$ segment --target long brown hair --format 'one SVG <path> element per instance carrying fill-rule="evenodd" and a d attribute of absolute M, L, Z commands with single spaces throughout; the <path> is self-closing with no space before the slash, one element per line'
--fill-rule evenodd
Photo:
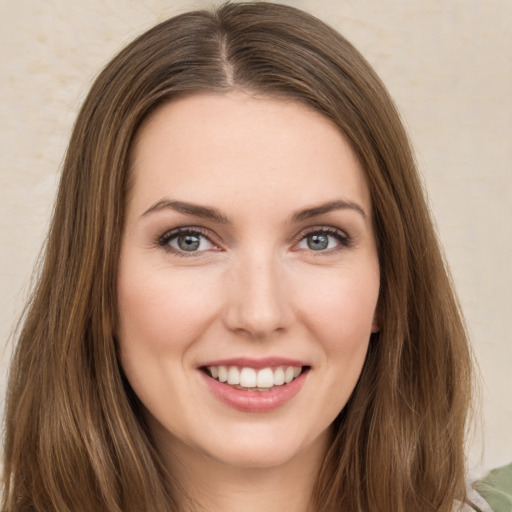
<path fill-rule="evenodd" d="M 152 443 L 140 411 L 140 405 L 123 376 L 116 353 L 116 284 L 119 249 L 128 187 L 130 147 L 140 125 L 154 109 L 178 95 L 202 91 L 222 93 L 236 88 L 297 100 L 331 119 L 349 141 L 365 172 L 372 196 L 382 281 L 379 302 L 380 332 L 372 337 L 364 369 L 352 397 L 333 425 L 333 440 L 318 478 L 314 499 L 318 511 L 373 512 L 452 511 L 455 498 L 464 500 L 464 461 L 463 444 L 470 389 L 471 366 L 464 326 L 434 231 L 407 137 L 391 99 L 369 64 L 342 36 L 309 14 L 280 4 L 259 3 L 226 3 L 213 12 L 200 11 L 179 15 L 146 32 L 118 54 L 97 78 L 78 116 L 67 152 L 41 273 L 26 313 L 11 368 L 5 417 L 4 508 L 8 511 L 174 511 L 176 493 Z"/>

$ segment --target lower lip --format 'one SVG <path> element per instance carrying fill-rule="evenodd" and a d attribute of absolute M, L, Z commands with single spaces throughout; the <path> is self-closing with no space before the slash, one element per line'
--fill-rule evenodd
<path fill-rule="evenodd" d="M 201 371 L 203 377 L 214 396 L 223 403 L 237 410 L 244 412 L 260 413 L 273 411 L 281 407 L 294 398 L 300 391 L 305 381 L 308 371 L 302 373 L 290 383 L 275 387 L 267 391 L 246 391 L 235 388 L 225 383 L 219 382 Z"/>

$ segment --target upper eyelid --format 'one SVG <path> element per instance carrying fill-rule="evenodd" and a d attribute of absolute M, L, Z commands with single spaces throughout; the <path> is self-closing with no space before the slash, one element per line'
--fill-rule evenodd
<path fill-rule="evenodd" d="M 197 233 L 202 235 L 208 238 L 216 238 L 216 236 L 212 234 L 210 230 L 199 226 L 179 226 L 165 231 L 159 238 L 163 238 L 177 233 L 186 232 Z M 336 232 L 344 235 L 349 237 L 349 234 L 343 229 L 337 227 L 326 225 L 316 225 L 301 229 L 294 237 L 295 238 L 306 235 L 313 232 L 321 232 L 325 231 Z"/>
<path fill-rule="evenodd" d="M 299 240 L 308 235 L 312 233 L 321 232 L 331 233 L 335 233 L 339 234 L 347 239 L 351 237 L 347 231 L 333 226 L 323 225 L 317 225 L 319 226 L 314 226 L 302 229 L 296 236 L 296 239 Z"/>
<path fill-rule="evenodd" d="M 210 231 L 204 228 L 196 226 L 178 226 L 178 227 L 167 230 L 160 235 L 158 239 L 162 239 L 176 234 L 185 233 L 193 233 L 198 234 L 209 239 L 213 236 Z"/>
<path fill-rule="evenodd" d="M 338 246 L 334 248 L 325 250 L 313 251 L 309 249 L 303 249 L 310 252 L 316 257 L 331 255 L 343 249 L 347 249 L 353 247 L 355 242 L 354 237 L 345 230 L 331 226 L 315 226 L 317 227 L 306 228 L 299 233 L 294 244 L 297 245 L 301 242 L 308 236 L 315 233 L 324 233 L 332 237 L 338 238 Z"/>
<path fill-rule="evenodd" d="M 157 237 L 157 244 L 161 246 L 167 245 L 173 237 L 183 233 L 190 233 L 199 235 L 207 239 L 211 243 L 216 246 L 221 245 L 216 240 L 216 239 L 209 231 L 199 227 L 195 226 L 181 226 L 165 231 L 164 233 Z"/>
<path fill-rule="evenodd" d="M 209 230 L 198 226 L 188 226 L 179 226 L 166 231 L 161 235 L 157 237 L 157 244 L 163 246 L 167 244 L 173 236 L 183 233 L 192 233 L 204 237 L 213 244 L 221 248 L 222 244 L 218 237 Z M 294 244 L 299 242 L 307 236 L 314 233 L 325 233 L 333 235 L 337 234 L 348 242 L 350 243 L 353 237 L 347 233 L 347 231 L 337 227 L 326 225 L 316 225 L 304 228 L 297 233 L 292 239 Z"/>
<path fill-rule="evenodd" d="M 155 246 L 170 255 L 174 255 L 175 257 L 198 258 L 203 258 L 209 255 L 212 250 L 222 250 L 222 246 L 213 239 L 204 228 L 185 226 L 180 226 L 166 231 L 156 239 Z M 172 246 L 170 243 L 182 234 L 192 234 L 206 239 L 214 248 L 205 249 L 194 251 L 187 251 Z"/>

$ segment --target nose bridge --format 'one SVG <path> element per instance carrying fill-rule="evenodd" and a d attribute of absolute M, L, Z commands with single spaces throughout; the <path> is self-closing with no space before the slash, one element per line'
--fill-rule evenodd
<path fill-rule="evenodd" d="M 248 252 L 238 258 L 231 271 L 229 296 L 226 306 L 226 317 L 229 328 L 236 331 L 243 331 L 260 338 L 289 327 L 292 316 L 289 299 L 289 295 L 286 291 L 286 282 L 284 272 L 278 259 L 272 250 L 260 248 Z"/>

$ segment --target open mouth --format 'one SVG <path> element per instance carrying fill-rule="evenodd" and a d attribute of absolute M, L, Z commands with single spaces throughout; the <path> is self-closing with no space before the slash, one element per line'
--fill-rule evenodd
<path fill-rule="evenodd" d="M 286 366 L 268 367 L 260 369 L 245 367 L 218 365 L 220 366 L 206 366 L 201 368 L 207 375 L 218 382 L 227 384 L 239 390 L 252 391 L 271 391 L 292 382 L 302 374 L 309 370 L 310 366 Z"/>

